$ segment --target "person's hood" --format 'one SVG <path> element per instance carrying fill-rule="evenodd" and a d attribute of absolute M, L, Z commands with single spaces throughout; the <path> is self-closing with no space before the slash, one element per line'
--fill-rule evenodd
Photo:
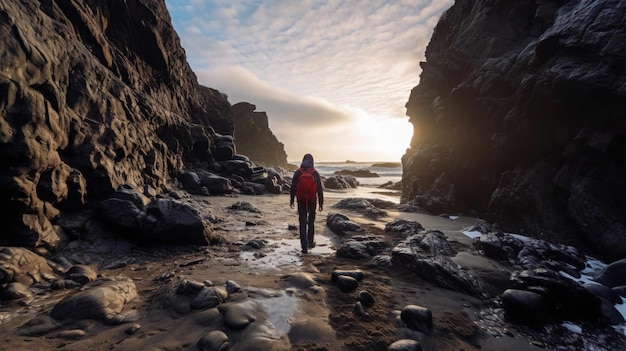
<path fill-rule="evenodd" d="M 312 155 L 310 154 L 305 154 L 302 161 L 301 166 L 303 168 L 314 168 L 314 160 Z"/>

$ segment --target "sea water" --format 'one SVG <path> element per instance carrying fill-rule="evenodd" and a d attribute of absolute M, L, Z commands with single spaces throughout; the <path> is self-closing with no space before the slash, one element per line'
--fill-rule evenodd
<path fill-rule="evenodd" d="M 322 177 L 331 177 L 336 171 L 347 170 L 353 171 L 362 170 L 367 170 L 380 176 L 378 177 L 356 177 L 360 186 L 370 186 L 375 187 L 390 182 L 396 183 L 402 179 L 402 169 L 399 162 L 316 162 L 315 167 Z M 392 165 L 389 167 L 381 167 L 377 165 Z"/>

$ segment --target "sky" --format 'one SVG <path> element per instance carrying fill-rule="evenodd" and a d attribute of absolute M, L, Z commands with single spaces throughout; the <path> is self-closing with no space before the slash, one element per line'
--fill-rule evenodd
<path fill-rule="evenodd" d="M 256 111 L 267 113 L 270 128 L 278 140 L 284 144 L 289 161 L 300 161 L 305 153 L 313 154 L 317 162 L 366 161 L 399 161 L 410 144 L 414 128 L 408 121 L 405 106 L 412 88 L 418 85 L 420 72 L 419 62 L 425 60 L 424 52 L 441 14 L 453 4 L 454 0 L 326 0 L 166 0 L 166 5 L 188 61 L 200 84 L 220 91 L 228 96 L 229 103 L 247 102 L 256 106 Z"/>

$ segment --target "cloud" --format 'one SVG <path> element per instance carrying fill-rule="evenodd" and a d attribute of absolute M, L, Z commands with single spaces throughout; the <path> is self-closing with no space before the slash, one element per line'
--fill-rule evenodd
<path fill-rule="evenodd" d="M 371 139 L 376 137 L 363 132 L 359 125 L 378 123 L 377 128 L 386 128 L 399 135 L 413 128 L 406 121 L 405 108 L 411 89 L 419 83 L 419 62 L 424 60 L 425 49 L 441 13 L 452 5 L 453 0 L 409 0 L 393 1 L 371 0 L 321 1 L 195 0 L 179 1 L 165 0 L 189 61 L 201 84 L 217 89 L 228 95 L 231 103 L 244 101 L 257 105 L 257 111 L 267 111 L 271 128 L 290 154 L 297 147 L 291 144 L 290 135 L 306 135 L 312 137 L 330 136 L 324 141 L 329 148 L 350 150 L 367 157 L 362 151 L 375 144 L 384 149 L 385 145 Z M 397 145 L 384 156 L 399 159 L 405 148 Z M 411 136 L 402 135 L 408 147 Z M 360 130 L 363 136 L 352 135 L 354 130 Z M 382 123 L 385 119 L 397 120 L 393 123 Z M 346 148 L 345 140 L 353 144 Z M 386 152 L 376 151 L 380 156 Z"/>
<path fill-rule="evenodd" d="M 214 88 L 227 93 L 229 101 L 232 105 L 238 102 L 248 102 L 257 106 L 257 111 L 271 111 L 271 128 L 279 131 L 285 129 L 298 131 L 305 130 L 311 132 L 321 129 L 325 130 L 338 125 L 354 123 L 355 119 L 349 112 L 331 104 L 323 99 L 315 97 L 303 97 L 294 95 L 284 90 L 275 87 L 261 80 L 243 67 L 237 66 L 230 66 L 210 70 L 202 69 L 196 71 L 200 84 Z"/>

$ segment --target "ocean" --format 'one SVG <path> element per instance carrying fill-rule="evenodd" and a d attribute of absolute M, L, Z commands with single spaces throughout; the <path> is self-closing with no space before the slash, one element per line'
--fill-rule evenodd
<path fill-rule="evenodd" d="M 315 167 L 322 176 L 328 177 L 334 175 L 334 172 L 344 170 L 369 170 L 370 172 L 378 174 L 381 177 L 356 177 L 359 182 L 360 186 L 369 186 L 376 187 L 390 181 L 394 183 L 400 181 L 402 176 L 402 170 L 400 162 L 316 162 Z M 385 167 L 380 167 L 382 165 Z"/>

